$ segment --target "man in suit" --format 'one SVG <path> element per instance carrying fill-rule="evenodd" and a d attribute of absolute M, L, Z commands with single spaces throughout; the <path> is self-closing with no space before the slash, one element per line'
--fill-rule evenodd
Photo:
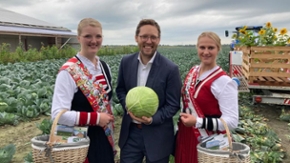
<path fill-rule="evenodd" d="M 180 108 L 181 86 L 182 86 L 178 66 L 171 61 L 160 54 L 157 50 L 160 40 L 161 33 L 158 23 L 151 19 L 143 19 L 138 24 L 135 35 L 135 40 L 139 47 L 140 52 L 123 57 L 120 64 L 116 90 L 117 96 L 125 112 L 124 113 L 120 132 L 119 145 L 121 151 L 120 155 L 121 163 L 141 163 L 145 156 L 146 159 L 146 163 L 168 163 L 170 154 L 172 153 L 174 146 L 174 131 L 173 116 L 177 113 Z M 127 112 L 126 107 L 125 100 L 127 92 L 137 86 L 146 86 L 152 88 L 158 96 L 159 100 L 159 106 L 157 112 L 151 117 L 136 118 L 133 114 Z"/>

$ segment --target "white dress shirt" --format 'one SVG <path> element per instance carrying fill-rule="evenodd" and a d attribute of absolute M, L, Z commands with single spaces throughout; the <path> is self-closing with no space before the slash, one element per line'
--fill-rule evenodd
<path fill-rule="evenodd" d="M 137 81 L 137 86 L 145 86 L 147 81 L 148 77 L 150 71 L 154 60 L 156 55 L 156 51 L 153 56 L 146 65 L 144 65 L 140 57 L 140 52 L 138 58 L 139 64 L 138 64 Z M 134 123 L 140 124 L 140 122 L 133 120 Z"/>

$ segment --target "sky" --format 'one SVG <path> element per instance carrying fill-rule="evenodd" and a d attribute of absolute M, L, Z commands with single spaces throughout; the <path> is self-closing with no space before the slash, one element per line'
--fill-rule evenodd
<path fill-rule="evenodd" d="M 224 36 L 224 31 L 229 30 L 230 34 L 238 26 L 254 26 L 263 25 L 267 22 L 271 22 L 273 26 L 279 29 L 284 28 L 290 29 L 290 0 L 244 0 L 240 1 L 228 0 L 159 0 L 90 0 L 14 0 L 0 0 L 0 7 L 9 10 L 35 18 L 57 26 L 62 26 L 76 32 L 77 26 L 80 20 L 86 17 L 91 17 L 100 21 L 103 27 L 103 34 L 104 36 L 103 45 L 128 45 L 126 44 L 136 45 L 134 37 L 137 24 L 141 19 L 148 18 L 156 20 L 161 28 L 161 39 L 160 44 L 171 45 L 180 45 L 195 44 L 200 33 L 204 31 L 212 31 L 218 34 L 222 40 L 222 44 L 229 44 L 232 38 Z"/>

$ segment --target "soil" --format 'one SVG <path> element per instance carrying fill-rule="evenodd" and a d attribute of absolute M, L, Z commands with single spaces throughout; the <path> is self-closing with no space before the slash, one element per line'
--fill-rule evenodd
<path fill-rule="evenodd" d="M 283 121 L 279 119 L 283 107 L 288 110 L 290 109 L 283 106 L 271 105 L 255 105 L 254 108 L 254 112 L 255 110 L 256 114 L 259 114 L 268 119 L 267 123 L 270 128 L 275 131 L 275 132 L 281 140 L 283 142 L 281 143 L 285 150 L 287 152 L 286 157 L 283 162 L 284 163 L 290 163 L 290 126 L 288 126 L 288 122 Z"/>
<path fill-rule="evenodd" d="M 15 145 L 16 147 L 16 152 L 14 156 L 12 161 L 13 163 L 17 163 L 24 162 L 24 156 L 25 156 L 32 150 L 30 141 L 33 137 L 38 135 L 42 133 L 36 126 L 36 123 L 40 123 L 44 118 L 50 118 L 46 116 L 40 116 L 40 117 L 31 121 L 20 123 L 16 126 L 12 126 L 8 125 L 0 127 L 0 147 L 3 147 L 11 143 Z"/>
<path fill-rule="evenodd" d="M 34 137 L 42 133 L 36 126 L 36 123 L 40 123 L 43 119 L 50 119 L 50 117 L 48 116 L 40 116 L 40 117 L 33 120 L 34 121 L 22 122 L 15 126 L 8 125 L 0 127 L 0 148 L 1 148 L 11 143 L 13 143 L 16 147 L 16 151 L 13 158 L 11 163 L 22 163 L 24 162 L 24 158 L 32 149 L 30 140 Z M 116 127 L 114 137 L 116 144 L 116 149 L 118 152 L 116 156 L 116 162 L 118 162 L 119 154 L 120 154 L 118 144 L 117 146 L 117 141 L 119 137 L 120 130 L 119 126 L 121 125 L 121 117 L 116 117 L 115 120 L 115 125 Z"/>
<path fill-rule="evenodd" d="M 40 123 L 44 118 L 49 119 L 49 116 L 42 116 L 34 120 L 27 122 L 23 122 L 14 127 L 9 125 L 0 127 L 0 148 L 10 143 L 14 143 L 17 149 L 12 161 L 12 163 L 24 163 L 24 157 L 32 150 L 30 140 L 35 136 L 41 134 L 40 130 L 36 128 L 36 123 Z M 278 135 L 281 139 L 284 147 L 287 152 L 287 156 L 284 160 L 285 163 L 290 163 L 290 149 L 286 150 L 290 145 L 290 139 L 287 137 L 290 137 L 290 129 L 287 122 L 285 122 L 278 119 L 281 113 L 281 106 L 259 105 L 255 105 L 254 108 L 255 112 L 262 115 L 269 120 L 267 123 Z M 116 129 L 115 132 L 116 147 L 118 151 L 116 158 L 116 162 L 118 162 L 119 154 L 120 154 L 117 142 L 119 135 L 120 129 L 119 127 L 121 123 L 121 117 L 116 117 L 115 122 Z"/>

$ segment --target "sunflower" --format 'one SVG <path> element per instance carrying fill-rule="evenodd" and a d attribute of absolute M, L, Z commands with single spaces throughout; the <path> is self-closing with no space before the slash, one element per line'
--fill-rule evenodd
<path fill-rule="evenodd" d="M 234 38 L 240 41 L 239 42 L 238 44 L 244 46 L 244 45 L 251 46 L 281 46 L 290 45 L 290 35 L 288 35 L 288 30 L 285 28 L 281 28 L 279 29 L 273 26 L 271 22 L 265 22 L 263 27 L 258 31 L 252 31 L 246 29 L 248 28 L 246 25 L 242 26 L 241 27 L 238 31 L 238 33 L 241 35 L 237 38 Z M 233 35 L 232 38 L 236 36 L 234 35 Z"/>
<path fill-rule="evenodd" d="M 258 34 L 261 35 L 265 34 L 266 31 L 263 29 L 259 31 Z"/>
<path fill-rule="evenodd" d="M 247 34 L 246 30 L 242 29 L 240 29 L 239 32 L 243 34 Z"/>
<path fill-rule="evenodd" d="M 288 32 L 286 28 L 282 28 L 280 31 L 280 34 L 283 35 L 287 33 Z"/>
<path fill-rule="evenodd" d="M 266 25 L 267 28 L 270 28 L 272 26 L 271 22 L 267 22 Z"/>

